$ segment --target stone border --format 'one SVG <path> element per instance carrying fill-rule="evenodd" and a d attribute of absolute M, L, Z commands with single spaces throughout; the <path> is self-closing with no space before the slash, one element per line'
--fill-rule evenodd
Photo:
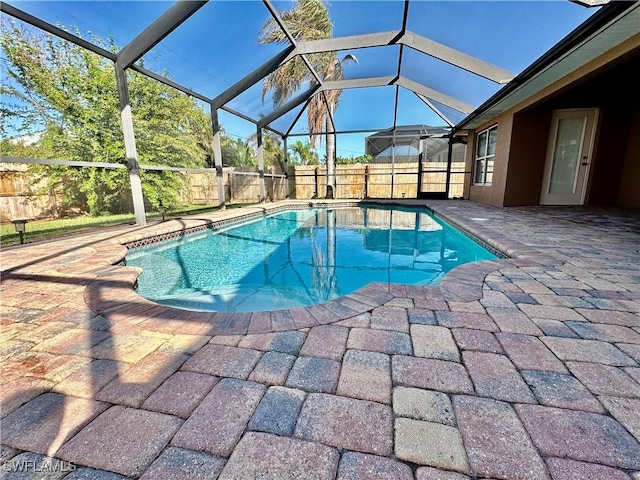
<path fill-rule="evenodd" d="M 267 211 L 259 212 L 254 212 L 227 219 L 207 222 L 205 225 L 198 226 L 163 234 L 155 235 L 123 244 L 126 247 L 131 250 L 173 239 L 183 237 L 193 233 L 202 232 L 208 230 L 214 230 L 229 225 L 240 224 L 244 222 L 259 218 L 267 214 L 271 214 L 289 210 L 301 210 L 309 208 L 327 208 L 332 206 L 341 208 L 346 207 L 358 206 L 359 202 L 348 202 L 332 203 L 311 201 L 307 205 L 295 204 L 290 206 L 284 205 L 272 208 Z"/>

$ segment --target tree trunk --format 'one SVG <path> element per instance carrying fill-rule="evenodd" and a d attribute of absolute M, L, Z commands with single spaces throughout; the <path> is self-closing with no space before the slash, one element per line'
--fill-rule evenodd
<path fill-rule="evenodd" d="M 335 173 L 336 171 L 336 136 L 328 114 L 325 119 L 326 143 L 326 156 L 327 186 L 326 197 L 331 199 L 335 197 L 336 181 Z M 333 116 L 334 105 L 330 105 L 331 113 Z"/>

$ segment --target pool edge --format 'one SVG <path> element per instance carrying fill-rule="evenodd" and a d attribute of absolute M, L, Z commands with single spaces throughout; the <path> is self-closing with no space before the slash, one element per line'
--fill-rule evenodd
<path fill-rule="evenodd" d="M 158 224 L 134 235 L 123 235 L 106 243 L 112 249 L 119 246 L 116 260 L 111 263 L 108 274 L 94 279 L 87 287 L 87 292 L 101 291 L 99 301 L 91 294 L 85 295 L 85 302 L 95 312 L 111 320 L 131 319 L 137 315 L 136 309 L 152 314 L 147 320 L 153 319 L 157 323 L 164 319 L 176 321 L 189 322 L 189 331 L 201 335 L 241 335 L 292 330 L 342 322 L 372 311 L 397 297 L 387 285 L 371 283 L 345 296 L 313 306 L 262 312 L 246 312 L 230 313 L 193 311 L 174 308 L 151 301 L 137 294 L 134 288 L 141 270 L 121 264 L 129 250 L 127 246 L 134 242 L 143 242 L 147 238 L 160 238 L 171 234 L 174 238 L 185 235 L 184 231 L 194 232 L 243 221 L 284 210 L 318 207 L 342 207 L 371 205 L 425 208 L 472 238 L 492 246 L 509 257 L 468 263 L 455 268 L 447 273 L 438 286 L 417 286 L 424 290 L 422 297 L 426 299 L 427 293 L 437 289 L 444 301 L 470 302 L 482 299 L 482 280 L 491 272 L 507 266 L 527 264 L 540 264 L 530 250 L 528 255 L 521 254 L 527 246 L 504 242 L 488 237 L 488 232 L 438 208 L 428 201 L 406 203 L 372 200 L 364 201 L 288 201 L 266 206 L 254 207 L 252 212 L 238 212 L 220 219 L 179 219 Z M 120 289 L 109 289 L 109 284 L 114 282 L 115 277 L 120 287 L 126 287 L 126 294 Z M 105 254 L 101 250 L 107 245 L 96 245 L 99 254 Z M 127 307 L 123 302 L 133 303 L 132 307 Z M 479 288 L 468 288 L 473 283 Z"/>

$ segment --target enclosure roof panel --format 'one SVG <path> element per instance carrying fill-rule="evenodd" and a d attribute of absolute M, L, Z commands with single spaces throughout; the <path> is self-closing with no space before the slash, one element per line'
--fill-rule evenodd
<path fill-rule="evenodd" d="M 321 93 L 325 99 L 329 92 L 344 88 L 339 108 L 328 117 L 339 129 L 360 130 L 405 122 L 441 120 L 453 125 L 492 95 L 495 102 L 501 92 L 515 93 L 512 81 L 506 89 L 501 87 L 564 35 L 591 15 L 614 7 L 615 2 L 599 9 L 587 9 L 570 2 L 469 2 L 465 1 L 435 2 L 413 0 L 377 1 L 337 1 L 326 3 L 332 27 L 331 38 L 310 40 L 295 37 L 283 18 L 297 3 L 290 1 L 255 1 L 103 2 L 33 2 L 10 0 L 9 4 L 27 13 L 8 14 L 54 34 L 56 24 L 70 32 L 65 38 L 75 43 L 90 42 L 106 49 L 96 52 L 124 67 L 129 67 L 208 103 L 215 109 L 223 109 L 261 126 L 287 132 L 296 131 L 312 94 Z M 306 65 L 307 77 L 288 98 L 279 100 L 263 88 L 263 79 L 294 60 Z M 353 61 L 342 63 L 339 78 L 330 78 L 318 68 L 327 52 Z M 260 43 L 266 27 L 280 32 L 280 42 Z M 596 56 L 612 40 L 592 49 Z M 113 45 L 99 40 L 113 38 Z M 496 112 L 485 107 L 486 116 Z M 42 20 L 33 22 L 27 14 Z M 521 95 L 534 90 L 521 89 Z"/>

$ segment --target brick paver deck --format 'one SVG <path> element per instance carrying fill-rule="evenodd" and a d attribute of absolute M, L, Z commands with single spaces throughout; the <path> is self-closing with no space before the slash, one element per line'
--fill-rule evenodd
<path fill-rule="evenodd" d="M 426 202 L 436 212 L 511 257 L 464 265 L 448 273 L 437 287 L 373 284 L 328 304 L 285 311 L 232 314 L 179 311 L 139 297 L 133 289 L 139 270 L 118 264 L 126 254 L 125 243 L 275 207 L 282 204 L 216 213 L 207 218 L 172 220 L 143 228 L 127 227 L 2 251 L 2 329 L 0 333 L 2 445 L 0 478 L 185 479 L 467 479 L 640 479 L 640 215 L 620 210 L 541 207 L 498 209 L 462 201 Z"/>

